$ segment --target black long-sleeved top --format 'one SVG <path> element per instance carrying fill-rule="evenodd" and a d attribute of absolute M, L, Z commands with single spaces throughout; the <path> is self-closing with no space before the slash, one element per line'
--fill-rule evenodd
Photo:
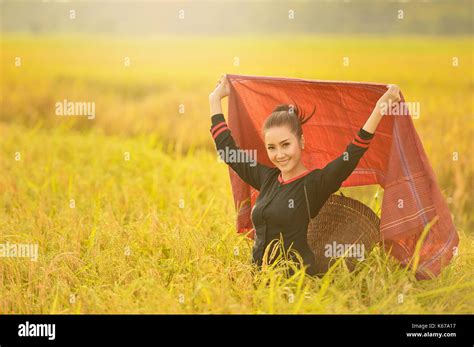
<path fill-rule="evenodd" d="M 252 252 L 252 261 L 261 266 L 265 249 L 270 242 L 275 239 L 280 239 L 280 232 L 283 237 L 284 248 L 288 250 L 290 246 L 300 254 L 308 267 L 306 272 L 311 275 L 315 274 L 314 256 L 307 243 L 307 230 L 309 222 L 308 210 L 304 190 L 304 184 L 306 187 L 311 218 L 315 217 L 331 194 L 337 191 L 357 166 L 360 159 L 368 148 L 370 141 L 374 135 L 360 128 L 358 134 L 346 148 L 346 152 L 326 165 L 323 169 L 308 171 L 287 181 L 283 181 L 280 170 L 276 168 L 269 167 L 256 162 L 249 153 L 242 151 L 236 144 L 227 125 L 223 113 L 212 115 L 211 133 L 215 142 L 216 149 L 223 154 L 240 151 L 239 161 L 234 160 L 229 156 L 221 155 L 222 159 L 247 183 L 259 191 L 259 195 L 253 207 L 251 216 L 255 231 L 254 244 Z"/>

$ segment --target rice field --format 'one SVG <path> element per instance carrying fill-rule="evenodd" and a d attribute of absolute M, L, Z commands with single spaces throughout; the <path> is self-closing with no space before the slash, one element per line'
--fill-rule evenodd
<path fill-rule="evenodd" d="M 472 37 L 397 37 L 357 36 L 181 37 L 34 36 L 9 34 L 1 36 L 0 179 L 0 244 L 38 244 L 38 258 L 0 257 L 0 313 L 363 313 L 474 313 L 474 248 L 472 139 L 474 134 Z M 407 101 L 421 102 L 421 117 L 414 122 L 451 212 L 460 237 L 459 253 L 436 280 L 416 281 L 412 271 L 402 268 L 378 247 L 352 273 L 339 261 L 324 278 L 310 278 L 300 271 L 288 278 L 284 275 L 286 263 L 255 272 L 249 261 L 253 242 L 236 233 L 234 208 L 227 167 L 218 161 L 210 133 L 208 95 L 220 73 L 294 77 L 313 79 L 398 83 Z M 55 104 L 64 100 L 95 103 L 95 117 L 57 116 Z M 379 212 L 380 200 L 376 186 L 344 189 L 345 194 L 360 200 Z M 349 57 L 349 66 L 343 66 L 343 57 Z"/>

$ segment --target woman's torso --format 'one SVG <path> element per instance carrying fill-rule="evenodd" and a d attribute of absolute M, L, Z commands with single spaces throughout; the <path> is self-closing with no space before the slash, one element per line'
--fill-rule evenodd
<path fill-rule="evenodd" d="M 283 238 L 284 247 L 287 251 L 290 248 L 297 251 L 303 258 L 305 264 L 311 266 L 314 262 L 314 256 L 307 243 L 307 230 L 310 219 L 308 213 L 308 209 L 304 189 L 305 180 L 311 173 L 310 171 L 298 176 L 294 179 L 284 182 L 281 180 L 280 171 L 276 168 L 263 185 L 259 195 L 252 210 L 252 220 L 256 233 L 256 240 L 253 255 L 254 261 L 260 263 L 265 249 L 271 241 L 280 239 L 280 233 Z"/>

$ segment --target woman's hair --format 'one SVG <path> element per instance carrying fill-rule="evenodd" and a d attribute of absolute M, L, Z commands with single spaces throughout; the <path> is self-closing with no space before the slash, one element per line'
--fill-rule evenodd
<path fill-rule="evenodd" d="M 299 139 L 303 133 L 302 126 L 304 124 L 313 116 L 316 108 L 314 108 L 312 113 L 309 116 L 305 117 L 303 113 L 295 102 L 295 105 L 289 104 L 282 104 L 277 106 L 267 118 L 264 123 L 263 128 L 263 134 L 269 129 L 273 127 L 287 125 L 297 137 Z"/>

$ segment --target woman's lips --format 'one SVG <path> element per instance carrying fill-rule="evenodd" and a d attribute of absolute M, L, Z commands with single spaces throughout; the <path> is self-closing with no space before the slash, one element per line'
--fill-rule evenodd
<path fill-rule="evenodd" d="M 290 159 L 288 159 L 281 161 L 277 161 L 279 164 L 280 165 L 284 166 L 285 165 L 288 163 Z"/>

